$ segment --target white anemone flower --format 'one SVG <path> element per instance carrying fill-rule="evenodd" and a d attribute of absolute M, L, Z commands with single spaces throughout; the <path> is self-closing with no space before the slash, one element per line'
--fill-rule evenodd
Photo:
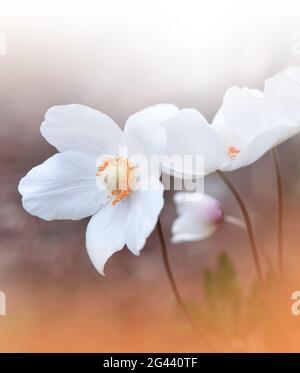
<path fill-rule="evenodd" d="M 231 171 L 249 165 L 257 160 L 274 147 L 298 133 L 300 129 L 300 68 L 290 68 L 270 78 L 265 81 L 264 92 L 242 88 L 232 87 L 227 90 L 224 96 L 223 103 L 211 125 L 206 120 L 199 112 L 193 109 L 183 109 L 174 117 L 168 119 L 162 124 L 167 133 L 167 146 L 166 153 L 170 155 L 179 154 L 202 155 L 204 159 L 204 170 L 183 167 L 183 173 L 187 175 L 191 174 L 202 176 L 218 170 L 225 171 Z M 170 172 L 167 165 L 163 165 L 165 171 Z M 181 172 L 174 169 L 170 171 Z"/>
<path fill-rule="evenodd" d="M 219 201 L 213 197 L 204 193 L 197 193 L 177 192 L 174 196 L 174 201 L 176 206 L 177 216 L 172 225 L 172 232 L 171 243 L 180 243 L 184 242 L 202 240 L 207 238 L 214 234 L 220 227 L 223 222 L 227 222 L 235 225 L 241 228 L 245 229 L 245 224 L 237 218 L 226 214 L 224 214 L 222 207 Z"/>
<path fill-rule="evenodd" d="M 176 106 L 168 104 L 155 105 L 130 116 L 125 125 L 124 131 L 109 117 L 101 112 L 82 105 L 73 104 L 64 106 L 56 106 L 49 109 L 41 126 L 41 132 L 45 139 L 59 151 L 43 163 L 32 169 L 19 183 L 19 191 L 22 195 L 23 208 L 31 214 L 46 220 L 63 219 L 76 220 L 91 216 L 86 233 L 86 246 L 91 261 L 100 273 L 104 275 L 104 266 L 109 257 L 126 245 L 133 254 L 138 255 L 148 237 L 154 228 L 163 205 L 163 187 L 159 179 L 159 171 L 151 174 L 142 170 L 140 164 L 134 161 L 135 155 L 147 156 L 160 151 L 165 144 L 164 130 L 159 126 L 160 122 L 178 112 Z M 126 155 L 120 153 L 120 149 L 126 150 Z"/>

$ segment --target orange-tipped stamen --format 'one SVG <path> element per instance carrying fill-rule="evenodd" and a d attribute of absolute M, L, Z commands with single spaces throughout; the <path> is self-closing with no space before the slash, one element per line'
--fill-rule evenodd
<path fill-rule="evenodd" d="M 130 195 L 132 191 L 130 187 L 130 183 L 132 180 L 133 173 L 136 167 L 136 166 L 130 163 L 127 158 L 117 156 L 119 157 L 104 160 L 102 164 L 98 167 L 98 171 L 96 174 L 97 177 L 101 177 L 102 181 L 105 186 L 111 197 L 114 196 L 114 198 L 112 201 L 112 205 L 115 205 Z"/>
<path fill-rule="evenodd" d="M 237 147 L 233 146 L 230 146 L 227 151 L 230 158 L 233 159 L 240 153 L 240 151 Z"/>

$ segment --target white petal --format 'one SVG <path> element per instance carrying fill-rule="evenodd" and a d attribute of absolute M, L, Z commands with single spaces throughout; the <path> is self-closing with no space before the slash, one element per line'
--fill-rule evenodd
<path fill-rule="evenodd" d="M 126 237 L 126 243 L 128 247 L 134 254 L 138 255 L 141 249 L 144 247 L 146 240 L 153 230 L 156 224 L 164 203 L 163 194 L 163 187 L 161 182 L 157 179 L 152 181 L 151 190 L 140 190 L 134 191 L 128 199 L 130 210 L 128 217 L 128 227 Z"/>
<path fill-rule="evenodd" d="M 94 157 L 74 152 L 66 152 L 57 154 L 51 157 L 39 166 L 35 167 L 20 181 L 19 190 L 23 197 L 23 206 L 28 212 L 45 220 L 62 219 L 73 219 L 75 220 L 90 216 L 97 212 L 105 200 L 104 192 L 100 192 L 96 185 L 96 160 Z"/>
<path fill-rule="evenodd" d="M 262 99 L 264 99 L 264 92 L 261 91 L 257 89 L 251 89 L 247 87 L 244 87 L 243 90 L 247 92 L 255 98 Z"/>
<path fill-rule="evenodd" d="M 296 66 L 291 66 L 282 71 L 281 73 L 298 84 L 300 84 L 300 68 Z"/>
<path fill-rule="evenodd" d="M 211 125 L 213 126 L 211 127 L 224 127 L 224 120 L 223 105 L 222 105 L 217 112 L 214 117 Z"/>
<path fill-rule="evenodd" d="M 114 121 L 109 117 L 101 112 L 82 105 L 72 104 L 73 105 L 56 106 L 49 109 L 45 116 L 45 120 L 41 126 L 41 133 L 49 143 L 57 148 L 61 152 L 69 150 L 76 151 L 97 156 L 101 154 L 115 154 L 119 146 L 122 146 L 124 140 L 122 131 Z"/>
<path fill-rule="evenodd" d="M 281 126 L 269 130 L 262 133 L 256 136 L 248 146 L 240 153 L 229 163 L 222 165 L 220 169 L 223 171 L 231 171 L 251 164 L 263 156 L 266 152 L 270 150 L 275 146 L 293 136 L 299 132 L 299 128 L 294 126 Z"/>
<path fill-rule="evenodd" d="M 251 141 L 255 136 L 271 128 L 272 126 L 271 117 L 269 112 L 262 97 L 258 96 L 247 89 L 242 89 L 235 87 L 231 87 L 225 93 L 222 107 L 224 119 L 223 126 L 232 133 L 244 140 L 247 143 Z M 236 144 L 230 144 L 233 146 Z"/>
<path fill-rule="evenodd" d="M 107 260 L 116 252 L 121 250 L 125 244 L 125 238 L 127 227 L 127 223 L 128 205 L 126 200 L 125 200 L 113 206 L 111 203 L 108 203 L 95 215 L 91 219 L 88 225 L 86 233 L 86 245 L 89 256 L 96 269 L 104 276 L 104 267 Z"/>
<path fill-rule="evenodd" d="M 218 228 L 218 224 L 214 224 L 210 221 L 205 219 L 200 219 L 198 215 L 194 213 L 185 214 L 180 216 L 176 218 L 172 226 L 172 237 L 171 239 L 172 243 L 179 243 L 187 241 L 192 241 L 201 240 L 207 238 L 213 234 Z"/>
<path fill-rule="evenodd" d="M 222 220 L 223 215 L 220 203 L 215 198 L 203 193 L 191 193 L 179 192 L 174 195 L 174 200 L 176 205 L 176 209 L 179 216 L 174 222 L 172 228 L 172 242 L 175 243 L 186 241 L 200 240 L 208 237 L 215 232 L 215 231 L 219 226 Z"/>
<path fill-rule="evenodd" d="M 220 137 L 207 122 L 200 113 L 193 109 L 182 109 L 176 116 L 166 120 L 163 124 L 167 132 L 167 143 L 166 154 L 169 156 L 179 156 L 183 162 L 183 155 L 190 156 L 193 162 L 189 164 L 182 162 L 182 164 L 174 165 L 165 158 L 162 163 L 164 172 L 174 173 L 177 177 L 183 172 L 184 176 L 193 175 L 203 176 L 203 174 L 207 174 L 216 171 L 223 162 L 228 158 L 224 144 Z M 203 156 L 204 165 L 204 169 L 199 169 L 196 163 L 199 157 Z"/>
<path fill-rule="evenodd" d="M 238 134 L 231 131 L 225 127 L 217 125 L 213 122 L 212 127 L 216 133 L 220 136 L 223 141 L 224 145 L 227 150 L 231 147 L 233 146 L 240 151 L 244 150 L 249 142 L 250 142 L 250 139 L 247 141 L 239 136 Z M 217 114 L 218 116 L 217 120 L 219 121 L 221 115 Z M 228 157 L 227 161 L 230 161 L 229 155 Z M 222 113 L 220 111 L 220 109 L 218 113 Z"/>
<path fill-rule="evenodd" d="M 225 95 L 230 93 L 231 90 L 236 90 L 241 91 L 245 94 L 248 94 L 254 97 L 255 98 L 262 99 L 264 98 L 264 94 L 262 91 L 255 89 L 250 89 L 246 87 L 245 87 L 241 90 L 241 89 L 234 87 L 232 87 L 227 90 L 225 94 Z M 213 126 L 224 127 L 224 120 L 223 105 L 221 105 L 221 106 L 217 112 L 212 122 L 212 124 Z"/>
<path fill-rule="evenodd" d="M 176 206 L 176 210 L 178 215 L 182 215 L 188 213 L 198 214 L 201 219 L 206 219 L 215 222 L 219 221 L 222 217 L 222 211 L 221 204 L 213 197 L 204 193 L 197 193 L 177 192 L 174 196 L 174 201 Z"/>
<path fill-rule="evenodd" d="M 274 76 L 266 80 L 265 85 L 265 100 L 266 104 L 272 113 L 272 120 L 275 126 L 286 125 L 300 125 L 300 69 L 294 68 L 296 69 L 289 69 Z"/>
<path fill-rule="evenodd" d="M 157 105 L 151 106 L 132 115 L 127 120 L 124 128 L 124 132 L 126 139 L 126 141 L 131 153 L 144 154 L 144 153 L 159 154 L 164 150 L 166 143 L 166 136 L 164 128 L 159 125 L 168 118 L 176 115 L 179 109 L 175 105 L 169 104 L 159 104 Z"/>

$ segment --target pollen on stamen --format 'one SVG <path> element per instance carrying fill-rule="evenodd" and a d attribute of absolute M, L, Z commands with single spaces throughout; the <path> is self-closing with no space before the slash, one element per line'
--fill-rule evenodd
<path fill-rule="evenodd" d="M 100 176 L 101 172 L 105 170 L 109 165 L 110 161 L 109 160 L 105 160 L 98 168 L 98 173 L 97 171 L 96 176 Z"/>
<path fill-rule="evenodd" d="M 112 197 L 112 205 L 115 205 L 126 198 L 131 194 L 132 190 L 130 186 L 134 176 L 134 171 L 136 166 L 129 162 L 127 158 L 121 157 L 117 157 L 113 158 L 104 160 L 98 168 L 98 173 L 97 171 L 96 176 L 101 178 L 102 182 L 105 186 L 110 197 Z"/>
<path fill-rule="evenodd" d="M 228 154 L 231 159 L 233 159 L 240 153 L 240 149 L 238 149 L 238 148 L 234 146 L 230 146 L 227 151 Z"/>

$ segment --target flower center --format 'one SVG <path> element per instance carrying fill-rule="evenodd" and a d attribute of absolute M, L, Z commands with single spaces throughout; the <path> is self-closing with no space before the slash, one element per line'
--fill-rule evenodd
<path fill-rule="evenodd" d="M 124 157 L 114 157 L 116 158 L 105 159 L 102 163 L 98 168 L 98 172 L 96 174 L 101 180 L 109 194 L 112 199 L 112 205 L 115 205 L 130 195 L 135 177 L 135 172 L 136 166 L 128 161 L 128 159 Z"/>
<path fill-rule="evenodd" d="M 230 146 L 227 150 L 227 152 L 230 158 L 233 159 L 240 153 L 240 149 L 238 149 L 238 148 L 234 146 Z"/>

